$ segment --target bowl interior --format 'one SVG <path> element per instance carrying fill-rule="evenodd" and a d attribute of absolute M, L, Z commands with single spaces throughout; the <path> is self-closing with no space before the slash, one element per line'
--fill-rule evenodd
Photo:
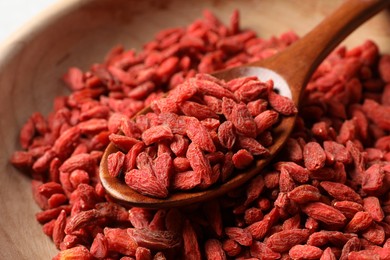
<path fill-rule="evenodd" d="M 20 148 L 18 142 L 18 134 L 21 127 L 34 110 L 47 115 L 52 108 L 53 97 L 68 93 L 60 79 L 69 66 L 76 66 L 86 70 L 94 62 L 101 62 L 110 48 L 118 44 L 123 44 L 126 49 L 139 49 L 155 35 L 159 30 L 170 27 L 185 26 L 201 16 L 204 9 L 208 9 L 215 13 L 221 20 L 227 23 L 232 12 L 236 8 L 240 10 L 242 27 L 247 27 L 256 30 L 259 36 L 266 38 L 291 30 L 303 35 L 342 1 L 336 0 L 331 1 L 293 0 L 272 1 L 264 0 L 234 0 L 230 1 L 212 0 L 168 0 L 164 1 L 152 0 L 111 0 L 90 1 L 64 0 L 57 3 L 27 24 L 6 41 L 0 49 L 0 140 L 2 151 L 0 158 L 0 202 L 2 206 L 0 217 L 0 259 L 49 259 L 56 254 L 55 245 L 41 232 L 41 225 L 37 223 L 34 216 L 39 210 L 33 201 L 31 194 L 30 179 L 16 170 L 9 164 L 8 160 L 13 151 Z M 349 46 L 360 44 L 367 39 L 373 39 L 380 47 L 381 52 L 390 53 L 389 13 L 386 10 L 365 24 L 344 41 Z"/>

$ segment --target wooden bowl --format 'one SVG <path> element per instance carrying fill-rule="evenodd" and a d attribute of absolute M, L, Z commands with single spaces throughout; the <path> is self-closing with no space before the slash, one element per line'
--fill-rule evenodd
<path fill-rule="evenodd" d="M 333 9 L 341 1 L 285 0 L 276 1 L 266 0 L 234 0 L 230 1 L 214 0 L 142 0 L 98 0 L 64 0 L 57 3 L 27 24 L 0 46 L 0 136 L 2 151 L 0 159 L 0 245 L 0 259 L 51 259 L 57 252 L 51 240 L 45 236 L 41 229 L 41 225 L 35 220 L 35 213 L 40 211 L 33 200 L 31 194 L 30 179 L 10 165 L 9 158 L 13 151 L 20 148 L 18 141 L 18 134 L 21 127 L 34 110 L 46 114 L 52 109 L 53 98 L 57 95 L 67 93 L 65 86 L 61 83 L 60 78 L 69 66 L 76 66 L 86 69 L 94 62 L 101 62 L 109 49 L 120 42 L 128 49 L 133 48 L 139 49 L 144 43 L 152 39 L 155 33 L 164 28 L 186 25 L 202 15 L 202 10 L 208 8 L 226 23 L 235 7 L 241 11 L 241 26 L 251 28 L 257 31 L 259 36 L 267 38 L 272 35 L 277 35 L 290 29 L 296 31 L 299 35 L 303 35 Z M 390 54 L 390 16 L 386 10 L 368 22 L 349 37 L 344 43 L 350 46 L 354 46 L 369 38 L 375 41 L 380 47 L 381 52 Z"/>

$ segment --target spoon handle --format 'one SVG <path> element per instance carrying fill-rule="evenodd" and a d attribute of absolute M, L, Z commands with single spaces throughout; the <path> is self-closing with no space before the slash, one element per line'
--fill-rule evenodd
<path fill-rule="evenodd" d="M 285 51 L 273 57 L 273 60 L 268 67 L 273 70 L 284 76 L 289 85 L 293 95 L 293 100 L 297 105 L 302 95 L 302 89 L 310 78 L 312 74 L 321 62 L 329 55 L 332 50 L 354 30 L 364 22 L 370 18 L 390 4 L 390 0 L 346 0 L 332 13 L 307 34 L 298 41 L 293 44 Z"/>

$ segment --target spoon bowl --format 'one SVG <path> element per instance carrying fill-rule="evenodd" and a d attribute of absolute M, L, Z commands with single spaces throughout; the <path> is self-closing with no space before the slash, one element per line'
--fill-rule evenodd
<path fill-rule="evenodd" d="M 195 190 L 188 192 L 174 192 L 170 193 L 169 197 L 165 199 L 156 198 L 143 195 L 132 189 L 122 180 L 116 177 L 113 177 L 108 174 L 108 156 L 120 150 L 111 142 L 106 149 L 103 155 L 100 166 L 100 177 L 103 186 L 113 199 L 122 204 L 127 204 L 131 206 L 135 206 L 149 208 L 162 208 L 183 206 L 211 199 L 222 195 L 232 190 L 241 186 L 246 182 L 261 172 L 280 151 L 290 135 L 295 123 L 296 116 L 290 116 L 288 117 L 283 117 L 277 127 L 273 128 L 272 133 L 275 141 L 271 146 L 267 147 L 270 153 L 268 157 L 257 161 L 249 168 L 236 172 L 233 178 L 222 184 L 217 186 L 213 186 L 205 190 Z M 272 71 L 257 67 L 247 67 L 243 72 L 248 76 L 258 75 L 265 72 L 275 76 Z M 284 93 L 288 96 L 291 96 L 291 92 L 286 84 L 284 88 L 278 88 L 278 93 Z M 284 78 L 280 78 L 280 82 L 284 82 Z M 145 111 L 140 112 L 144 113 Z"/>
<path fill-rule="evenodd" d="M 282 95 L 291 98 L 298 108 L 306 84 L 317 67 L 330 52 L 347 36 L 360 25 L 388 5 L 390 1 L 382 0 L 347 0 L 330 15 L 306 35 L 283 51 L 267 59 L 252 63 L 246 65 L 217 72 L 211 75 L 226 81 L 236 78 L 250 76 L 257 76 L 261 81 L 274 80 L 274 89 Z M 292 132 L 297 116 L 282 117 L 281 122 L 272 130 L 274 142 L 269 148 L 270 156 L 256 161 L 252 167 L 239 171 L 228 181 L 217 186 L 213 186 L 207 190 L 171 193 L 168 198 L 161 199 L 145 196 L 133 190 L 121 180 L 108 174 L 108 156 L 118 150 L 114 144 L 110 143 L 102 157 L 100 168 L 100 177 L 103 186 L 113 199 L 120 203 L 139 207 L 158 208 L 184 206 L 218 197 L 241 186 L 249 180 L 260 173 L 280 151 Z M 145 113 L 151 109 L 146 108 L 140 112 Z"/>

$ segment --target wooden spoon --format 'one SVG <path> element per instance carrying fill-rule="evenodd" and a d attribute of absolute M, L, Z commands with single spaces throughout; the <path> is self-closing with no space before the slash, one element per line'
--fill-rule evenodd
<path fill-rule="evenodd" d="M 262 82 L 272 78 L 275 87 L 282 95 L 290 97 L 298 108 L 299 106 L 304 87 L 317 67 L 336 46 L 357 27 L 390 4 L 389 0 L 347 0 L 337 9 L 306 35 L 283 51 L 267 59 L 242 66 L 218 72 L 212 75 L 227 81 L 235 78 L 256 75 Z M 243 185 L 247 181 L 260 173 L 264 168 L 281 149 L 288 138 L 293 129 L 296 117 L 284 117 L 281 122 L 273 131 L 275 143 L 269 148 L 271 156 L 265 159 L 257 160 L 255 166 L 239 172 L 231 179 L 225 183 L 203 191 L 195 191 L 171 193 L 167 199 L 159 199 L 145 196 L 133 190 L 121 180 L 108 174 L 107 163 L 108 155 L 119 150 L 113 143 L 109 144 L 102 158 L 100 166 L 100 177 L 103 186 L 109 194 L 120 203 L 134 206 L 156 208 L 183 206 L 215 198 Z"/>

